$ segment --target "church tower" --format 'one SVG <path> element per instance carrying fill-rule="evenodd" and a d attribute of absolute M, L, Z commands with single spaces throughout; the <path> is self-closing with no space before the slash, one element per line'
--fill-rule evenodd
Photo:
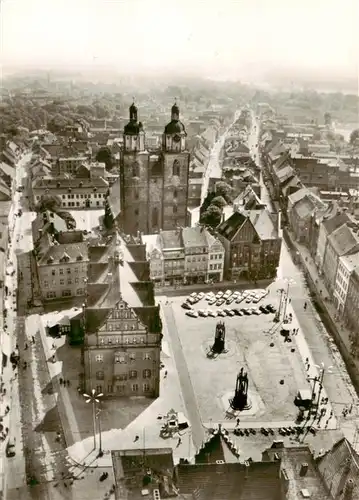
<path fill-rule="evenodd" d="M 145 134 L 143 128 L 142 123 L 138 121 L 138 110 L 134 102 L 129 109 L 129 122 L 124 126 L 123 141 L 123 148 L 121 154 L 120 170 L 121 194 L 121 222 L 122 230 L 127 234 L 135 234 L 139 231 L 147 232 L 148 206 L 148 165 L 149 155 L 145 148 Z"/>
<path fill-rule="evenodd" d="M 176 102 L 172 107 L 171 112 L 171 120 L 166 126 L 162 138 L 162 143 L 161 160 L 163 171 L 163 191 L 162 214 L 162 229 L 167 230 L 174 229 L 179 226 L 185 227 L 187 223 L 188 191 L 189 163 L 190 157 L 189 153 L 186 149 L 186 138 L 187 134 L 184 126 L 180 119 L 180 111 Z"/>

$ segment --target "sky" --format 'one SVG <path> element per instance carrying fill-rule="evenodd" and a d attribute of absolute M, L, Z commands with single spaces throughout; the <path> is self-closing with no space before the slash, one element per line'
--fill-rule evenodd
<path fill-rule="evenodd" d="M 347 77 L 358 75 L 359 37 L 357 29 L 359 16 L 359 0 L 1 0 L 0 61 L 5 66 L 65 66 L 73 68 L 81 66 L 110 66 L 121 71 L 194 71 L 205 77 L 216 78 L 238 76 L 246 72 L 253 73 L 269 70 L 295 68 L 300 71 L 312 71 Z"/>

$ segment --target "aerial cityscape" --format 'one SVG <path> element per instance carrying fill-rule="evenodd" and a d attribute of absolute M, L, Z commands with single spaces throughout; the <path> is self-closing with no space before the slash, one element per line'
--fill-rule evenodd
<path fill-rule="evenodd" d="M 352 90 L 355 23 L 348 20 L 355 4 L 345 0 L 341 8 L 327 1 L 328 24 L 344 31 L 339 43 L 320 29 L 317 35 L 328 41 L 326 49 L 314 47 L 309 56 L 307 42 L 290 45 L 299 62 L 294 68 L 285 49 L 270 62 L 266 25 L 281 11 L 284 19 L 306 20 L 310 4 L 289 8 L 276 0 L 271 14 L 267 5 L 224 1 L 218 9 L 209 4 L 204 29 L 197 3 L 170 7 L 158 2 L 101 2 L 71 2 L 4 2 L 1 34 L 4 52 L 0 107 L 0 319 L 0 500 L 157 500 L 168 498 L 183 500 L 359 500 L 359 93 Z M 249 34 L 248 22 L 258 19 L 260 55 L 250 40 L 241 53 L 234 17 L 242 16 L 241 42 Z M 319 0 L 306 27 L 316 26 L 325 4 Z M 159 55 L 159 24 L 164 25 L 164 49 Z M 117 36 L 116 17 L 122 15 L 125 28 Z M 273 50 L 284 41 L 276 33 L 271 41 Z M 34 21 L 40 11 L 43 19 L 57 18 L 57 23 Z M 123 52 L 134 36 L 132 57 Z M 211 29 L 221 21 L 227 26 L 214 34 Z M 161 7 L 163 19 L 156 26 L 156 17 Z M 84 18 L 93 34 L 87 39 Z M 228 32 L 226 48 L 221 38 Z"/>

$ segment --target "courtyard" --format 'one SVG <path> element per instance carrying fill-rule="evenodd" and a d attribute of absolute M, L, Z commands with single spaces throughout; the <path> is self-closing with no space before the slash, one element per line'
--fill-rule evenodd
<path fill-rule="evenodd" d="M 294 425 L 299 410 L 294 404 L 294 400 L 299 390 L 312 388 L 307 380 L 308 375 L 301 351 L 296 344 L 296 336 L 292 336 L 292 342 L 285 342 L 273 320 L 273 314 L 267 314 L 218 318 L 192 318 L 185 315 L 185 311 L 180 307 L 184 297 L 170 298 L 179 337 L 196 398 L 202 422 L 207 426 L 211 423 L 228 422 L 228 418 L 233 418 L 233 413 L 230 409 L 229 400 L 233 395 L 237 376 L 242 367 L 248 375 L 249 385 L 248 392 L 251 408 L 242 412 L 240 416 L 241 424 L 252 426 L 261 423 L 260 427 L 277 427 Z M 216 326 L 219 321 L 224 321 L 226 329 L 226 352 L 213 359 L 208 359 L 207 354 L 213 344 Z M 279 297 L 274 288 L 264 301 L 278 307 Z M 198 309 L 205 307 L 204 301 L 194 307 Z"/>

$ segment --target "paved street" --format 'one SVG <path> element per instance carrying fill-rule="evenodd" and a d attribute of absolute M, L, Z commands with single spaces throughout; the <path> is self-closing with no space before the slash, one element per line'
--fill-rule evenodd
<path fill-rule="evenodd" d="M 173 313 L 172 306 L 168 304 L 163 305 L 163 309 L 166 325 L 165 325 L 172 344 L 172 348 L 174 356 L 175 363 L 179 378 L 183 397 L 188 417 L 191 423 L 194 443 L 198 451 L 205 439 L 205 430 L 202 424 L 201 417 L 199 411 L 196 396 L 193 387 L 189 371 L 188 370 L 186 361 L 180 338 L 178 332 L 176 322 Z"/>
<path fill-rule="evenodd" d="M 220 137 L 213 147 L 210 154 L 210 159 L 206 170 L 203 179 L 201 195 L 201 206 L 204 200 L 208 193 L 209 181 L 211 177 L 221 178 L 221 174 L 220 155 L 226 139 L 231 128 L 237 120 L 240 114 L 241 110 L 236 110 L 233 121 L 226 130 Z"/>

